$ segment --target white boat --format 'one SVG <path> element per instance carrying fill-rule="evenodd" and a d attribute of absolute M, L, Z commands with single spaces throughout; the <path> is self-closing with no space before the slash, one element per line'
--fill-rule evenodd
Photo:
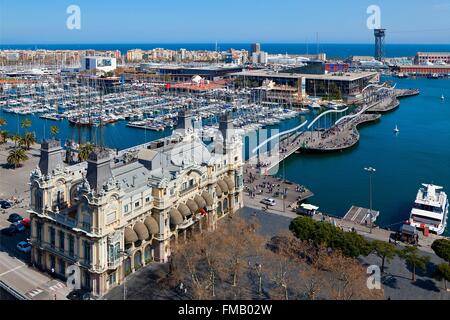
<path fill-rule="evenodd" d="M 394 131 L 395 133 L 399 133 L 400 131 L 397 125 L 396 126 L 394 129 Z"/>
<path fill-rule="evenodd" d="M 441 100 L 444 101 L 445 99 L 445 98 L 443 94 L 442 93 Z"/>
<path fill-rule="evenodd" d="M 338 110 L 342 108 L 345 108 L 346 106 L 345 104 L 333 102 L 329 102 L 327 106 L 327 108 L 334 110 Z"/>
<path fill-rule="evenodd" d="M 321 107 L 318 103 L 314 101 L 315 102 L 312 102 L 309 106 L 310 108 L 315 109 L 320 109 Z"/>
<path fill-rule="evenodd" d="M 417 229 L 428 230 L 439 235 L 444 233 L 447 223 L 449 204 L 447 194 L 442 191 L 443 187 L 438 186 L 431 184 L 422 184 L 423 187 L 419 189 L 414 206 L 411 212 L 409 221 L 411 226 L 413 226 Z"/>

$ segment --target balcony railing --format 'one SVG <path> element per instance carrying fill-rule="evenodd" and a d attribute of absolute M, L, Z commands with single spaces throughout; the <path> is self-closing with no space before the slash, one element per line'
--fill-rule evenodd
<path fill-rule="evenodd" d="M 198 186 L 197 182 L 196 184 L 195 184 L 191 186 L 189 186 L 185 189 L 180 191 L 180 195 L 184 195 L 197 188 Z"/>
<path fill-rule="evenodd" d="M 77 224 L 77 221 L 74 219 L 70 218 L 63 212 L 57 213 L 49 211 L 48 214 L 48 216 L 55 220 L 58 223 L 62 224 L 71 228 L 75 228 Z"/>

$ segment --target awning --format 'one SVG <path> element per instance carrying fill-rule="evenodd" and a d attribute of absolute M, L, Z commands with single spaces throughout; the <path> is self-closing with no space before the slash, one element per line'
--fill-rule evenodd
<path fill-rule="evenodd" d="M 207 206 L 207 204 L 205 200 L 202 196 L 198 195 L 196 195 L 194 199 L 194 200 L 197 204 L 199 208 L 203 208 Z"/>
<path fill-rule="evenodd" d="M 150 238 L 150 235 L 146 226 L 142 222 L 138 222 L 134 225 L 133 229 L 136 233 L 138 237 L 138 239 L 142 241 L 147 240 Z"/>
<path fill-rule="evenodd" d="M 148 216 L 144 221 L 144 223 L 146 226 L 148 230 L 149 234 L 150 234 L 154 235 L 159 233 L 159 226 L 157 222 L 152 216 Z"/>
<path fill-rule="evenodd" d="M 413 226 L 407 224 L 403 224 L 400 230 L 401 233 L 409 235 L 414 236 L 419 233 L 418 232 L 417 229 Z"/>
<path fill-rule="evenodd" d="M 235 184 L 233 180 L 230 176 L 226 176 L 224 179 L 224 180 L 227 185 L 229 190 L 233 190 L 235 188 Z"/>
<path fill-rule="evenodd" d="M 197 212 L 199 208 L 198 204 L 194 201 L 194 200 L 191 199 L 187 200 L 186 204 L 189 208 L 192 214 L 198 213 Z"/>
<path fill-rule="evenodd" d="M 202 197 L 203 197 L 208 207 L 212 207 L 214 203 L 213 198 L 209 193 L 205 191 L 205 192 L 202 193 Z"/>
<path fill-rule="evenodd" d="M 126 227 L 124 233 L 124 237 L 125 243 L 126 245 L 131 244 L 139 240 L 138 236 L 134 230 L 130 227 Z"/>
<path fill-rule="evenodd" d="M 314 211 L 319 209 L 319 207 L 309 204 L 301 204 L 301 207 L 306 210 Z"/>
<path fill-rule="evenodd" d="M 224 180 L 219 180 L 217 183 L 220 187 L 223 192 L 224 193 L 228 193 L 229 189 L 228 190 L 228 185 L 226 184 Z"/>
<path fill-rule="evenodd" d="M 219 198 L 222 196 L 223 192 L 219 185 L 220 184 L 216 184 L 216 188 L 214 189 L 216 189 L 216 193 Z"/>
<path fill-rule="evenodd" d="M 178 210 L 177 210 L 182 216 L 186 217 L 191 215 L 192 214 L 188 206 L 185 206 L 187 205 L 182 203 L 178 206 Z"/>
<path fill-rule="evenodd" d="M 174 226 L 180 225 L 183 221 L 184 220 L 183 217 L 180 212 L 176 209 L 171 209 L 169 213 L 170 213 L 170 221 L 171 225 L 176 225 Z"/>

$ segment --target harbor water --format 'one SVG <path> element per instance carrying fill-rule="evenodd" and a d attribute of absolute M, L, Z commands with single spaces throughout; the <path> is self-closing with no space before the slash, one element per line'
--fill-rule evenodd
<path fill-rule="evenodd" d="M 363 168 L 371 166 L 377 169 L 373 177 L 373 209 L 381 211 L 377 222 L 380 226 L 396 228 L 407 219 L 421 183 L 432 183 L 443 186 L 450 195 L 450 79 L 401 79 L 387 78 L 397 83 L 397 88 L 419 88 L 421 95 L 403 99 L 399 108 L 382 116 L 381 121 L 360 128 L 361 138 L 359 144 L 350 150 L 343 152 L 327 154 L 294 154 L 281 165 L 278 174 L 285 173 L 287 179 L 304 185 L 311 189 L 315 195 L 309 202 L 320 206 L 320 210 L 329 214 L 342 217 L 352 205 L 369 207 L 369 175 Z M 114 149 L 123 149 L 170 135 L 171 130 L 158 132 L 127 127 L 125 120 L 103 127 L 103 140 L 105 145 Z M 36 115 L 22 116 L 10 113 L 0 112 L 0 116 L 7 120 L 7 125 L 2 128 L 12 133 L 23 133 L 25 129 L 20 127 L 21 120 L 26 117 L 32 119 L 32 127 L 26 130 L 35 132 L 39 141 L 50 136 L 50 126 L 57 125 L 60 129 L 59 137 L 63 140 L 70 139 L 78 141 L 79 131 L 65 120 L 55 121 L 41 119 Z M 277 126 L 269 127 L 282 131 L 295 127 L 312 116 L 311 114 L 287 120 Z M 99 127 L 90 129 L 84 128 L 80 129 L 82 141 L 98 141 Z M 396 135 L 393 130 L 397 125 L 400 131 Z M 442 101 L 442 95 L 448 98 Z"/>
<path fill-rule="evenodd" d="M 309 202 L 319 205 L 321 211 L 342 217 L 352 205 L 369 207 L 369 175 L 363 168 L 371 166 L 377 170 L 373 175 L 373 209 L 381 211 L 377 222 L 380 226 L 398 228 L 401 222 L 407 220 L 418 190 L 422 183 L 433 183 L 444 187 L 446 192 L 450 194 L 450 81 L 446 79 L 437 80 L 421 78 L 416 79 L 389 79 L 397 83 L 397 88 L 418 88 L 421 92 L 419 96 L 402 99 L 399 108 L 382 116 L 381 121 L 360 128 L 361 138 L 359 144 L 351 150 L 339 153 L 327 154 L 294 154 L 284 163 L 286 178 L 309 187 L 316 194 Z M 393 130 L 397 124 L 400 131 L 397 135 Z M 441 95 L 449 97 L 442 102 Z M 445 235 L 450 234 L 448 226 Z"/>

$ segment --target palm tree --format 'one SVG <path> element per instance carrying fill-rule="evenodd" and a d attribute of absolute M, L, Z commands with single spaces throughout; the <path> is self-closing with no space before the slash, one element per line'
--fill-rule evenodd
<path fill-rule="evenodd" d="M 25 146 L 27 150 L 29 150 L 31 145 L 35 143 L 36 143 L 36 138 L 34 134 L 35 133 L 27 132 L 22 138 L 21 136 L 20 145 Z"/>
<path fill-rule="evenodd" d="M 0 143 L 5 143 L 9 136 L 9 135 L 8 131 L 4 130 L 0 131 Z"/>
<path fill-rule="evenodd" d="M 0 118 L 0 127 L 1 127 L 7 124 L 7 123 L 6 119 L 2 118 Z"/>
<path fill-rule="evenodd" d="M 22 120 L 21 123 L 21 127 L 23 128 L 27 128 L 31 127 L 32 123 L 32 121 L 30 119 L 26 118 Z"/>
<path fill-rule="evenodd" d="M 22 162 L 23 162 L 29 159 L 24 149 L 20 148 L 15 148 L 10 151 L 8 156 L 7 159 L 7 163 L 14 166 L 15 169 L 20 166 L 21 166 Z"/>
<path fill-rule="evenodd" d="M 51 126 L 50 128 L 51 136 L 52 134 L 53 138 L 57 138 L 56 137 L 59 133 L 59 127 L 57 126 Z"/>
<path fill-rule="evenodd" d="M 78 157 L 79 161 L 82 162 L 88 159 L 89 155 L 94 149 L 94 145 L 89 143 L 85 143 L 87 144 L 82 144 L 79 146 L 79 150 Z"/>
<path fill-rule="evenodd" d="M 14 134 L 10 137 L 11 139 L 15 144 L 16 148 L 17 146 L 20 142 L 22 138 L 19 134 Z"/>

